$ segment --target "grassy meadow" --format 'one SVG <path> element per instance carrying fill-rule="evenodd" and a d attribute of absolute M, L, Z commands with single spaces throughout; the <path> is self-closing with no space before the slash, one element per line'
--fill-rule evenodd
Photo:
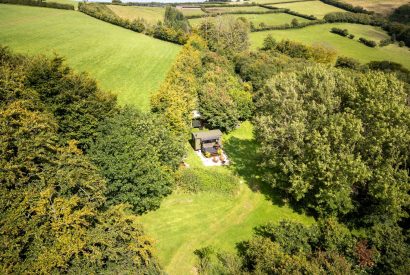
<path fill-rule="evenodd" d="M 232 16 L 236 18 L 242 17 L 246 18 L 249 22 L 252 22 L 255 26 L 259 26 L 259 24 L 263 23 L 270 26 L 288 24 L 290 24 L 293 19 L 295 18 L 300 22 L 305 22 L 309 21 L 309 20 L 299 17 L 283 13 L 272 13 L 270 14 L 237 14 L 221 15 L 224 16 Z M 193 19 L 188 20 L 192 26 L 197 26 L 204 20 L 206 19 L 203 18 L 197 18 Z"/>
<path fill-rule="evenodd" d="M 120 104 L 132 104 L 144 110 L 149 110 L 149 97 L 151 93 L 157 90 L 164 79 L 177 54 L 180 50 L 180 46 L 165 42 L 106 23 L 83 14 L 79 12 L 54 9 L 0 4 L 0 44 L 8 46 L 13 50 L 21 53 L 38 54 L 46 54 L 51 56 L 55 53 L 64 57 L 69 65 L 76 70 L 88 72 L 92 77 L 96 78 L 99 84 L 104 90 L 111 91 L 118 94 Z"/>
<path fill-rule="evenodd" d="M 265 12 L 270 10 L 268 9 L 257 6 L 247 6 L 241 7 L 236 6 L 234 7 L 214 7 L 206 8 L 206 12 L 207 11 L 211 13 L 217 13 L 236 12 Z"/>
<path fill-rule="evenodd" d="M 205 15 L 205 14 L 200 8 L 196 7 L 178 7 L 177 5 L 177 9 L 183 13 L 185 17 L 186 16 L 201 15 Z"/>
<path fill-rule="evenodd" d="M 338 8 L 330 5 L 328 5 L 320 1 L 309 1 L 307 2 L 286 3 L 280 4 L 275 4 L 271 5 L 271 6 L 279 8 L 286 8 L 299 13 L 307 15 L 313 15 L 320 19 L 322 19 L 327 13 L 336 12 L 343 12 L 344 10 Z"/>
<path fill-rule="evenodd" d="M 256 144 L 253 140 L 252 133 L 252 126 L 249 122 L 245 122 L 236 130 L 228 135 L 224 136 L 224 147 L 230 159 L 233 163 L 229 166 L 219 167 L 203 167 L 200 160 L 190 147 L 186 162 L 191 166 L 183 169 L 200 169 L 202 173 L 207 173 L 209 181 L 218 181 L 218 177 L 222 174 L 226 177 L 228 174 L 235 179 L 237 185 L 232 194 L 215 191 L 210 191 L 195 193 L 188 193 L 180 191 L 176 191 L 162 202 L 160 209 L 143 215 L 140 219 L 147 233 L 157 240 L 157 247 L 161 264 L 169 274 L 192 274 L 195 261 L 194 250 L 208 245 L 230 251 L 234 250 L 236 243 L 250 238 L 254 227 L 271 221 L 277 222 L 283 219 L 289 219 L 308 224 L 313 223 L 314 219 L 297 213 L 279 200 L 265 187 L 259 182 L 257 165 L 258 161 L 255 157 Z"/>
<path fill-rule="evenodd" d="M 370 0 L 343 0 L 345 1 L 342 1 L 350 4 L 354 6 L 360 6 L 370 11 L 373 11 L 380 14 L 387 15 L 391 14 L 394 9 L 409 2 L 408 0 L 374 0 L 368 1 Z"/>
<path fill-rule="evenodd" d="M 410 53 L 409 48 L 396 45 L 391 45 L 383 47 L 370 48 L 357 41 L 361 37 L 373 40 L 378 42 L 389 37 L 381 28 L 372 26 L 346 23 L 339 23 L 335 24 L 324 24 L 305 27 L 300 29 L 278 30 L 251 33 L 250 38 L 253 49 L 262 46 L 264 38 L 270 33 L 277 40 L 287 39 L 297 41 L 308 44 L 319 44 L 336 50 L 339 55 L 355 58 L 364 63 L 371 61 L 384 60 L 388 60 L 400 63 L 405 67 L 410 69 Z M 356 36 L 353 40 L 331 33 L 330 31 L 332 27 L 347 29 Z"/>
<path fill-rule="evenodd" d="M 115 14 L 122 18 L 132 20 L 142 18 L 149 24 L 155 24 L 159 21 L 164 21 L 165 7 L 148 7 L 132 6 L 110 5 L 106 6 L 111 9 Z"/>

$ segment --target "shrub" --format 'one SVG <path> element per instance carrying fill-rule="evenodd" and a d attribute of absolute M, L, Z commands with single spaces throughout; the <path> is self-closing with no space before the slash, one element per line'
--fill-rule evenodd
<path fill-rule="evenodd" d="M 341 56 L 339 57 L 338 57 L 336 62 L 335 67 L 341 68 L 358 69 L 360 66 L 360 62 L 357 60 L 353 58 Z"/>
<path fill-rule="evenodd" d="M 369 47 L 376 47 L 377 43 L 375 41 L 366 39 L 367 38 L 360 37 L 359 39 L 359 43 L 360 42 Z"/>
<path fill-rule="evenodd" d="M 388 39 L 384 39 L 379 42 L 379 46 L 382 47 L 386 46 L 393 43 L 393 42 L 389 37 Z"/>
<path fill-rule="evenodd" d="M 358 6 L 354 6 L 350 4 L 342 2 L 340 2 L 336 0 L 320 0 L 323 2 L 330 5 L 346 10 L 354 13 L 358 13 L 373 14 L 373 12 L 369 11 L 368 11 L 362 7 Z"/>
<path fill-rule="evenodd" d="M 350 39 L 354 39 L 355 35 L 351 34 L 349 34 L 348 37 Z"/>
<path fill-rule="evenodd" d="M 344 29 L 336 28 L 335 27 L 331 29 L 331 32 L 345 37 L 349 35 L 349 33 L 347 29 Z"/>
<path fill-rule="evenodd" d="M 398 45 L 400 46 L 398 47 L 404 47 L 405 45 L 404 41 L 399 41 Z"/>

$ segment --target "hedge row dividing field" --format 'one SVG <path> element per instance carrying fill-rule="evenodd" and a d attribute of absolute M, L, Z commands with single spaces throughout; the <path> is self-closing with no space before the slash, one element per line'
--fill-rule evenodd
<path fill-rule="evenodd" d="M 55 53 L 64 57 L 69 65 L 78 71 L 86 71 L 96 78 L 102 88 L 117 93 L 120 103 L 134 105 L 143 110 L 149 110 L 149 95 L 157 90 L 164 79 L 180 48 L 179 46 L 127 30 L 93 18 L 79 12 L 44 8 L 10 5 L 0 5 L 0 43 L 10 47 L 14 50 L 23 53 L 52 55 Z"/>

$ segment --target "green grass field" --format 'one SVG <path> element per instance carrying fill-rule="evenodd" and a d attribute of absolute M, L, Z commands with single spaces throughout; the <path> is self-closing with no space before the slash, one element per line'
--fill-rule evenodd
<path fill-rule="evenodd" d="M 309 21 L 309 20 L 299 17 L 283 13 L 274 13 L 270 14 L 237 14 L 221 15 L 224 16 L 232 16 L 236 18 L 242 17 L 246 18 L 249 22 L 253 22 L 253 23 L 256 27 L 260 25 L 259 24 L 263 23 L 270 26 L 281 25 L 288 23 L 289 24 L 291 23 L 292 19 L 296 18 L 299 22 L 304 22 Z M 204 20 L 206 19 L 202 18 L 196 18 L 194 19 L 190 19 L 189 21 L 192 27 L 193 26 L 197 26 Z"/>
<path fill-rule="evenodd" d="M 180 49 L 177 45 L 165 42 L 106 23 L 83 14 L 79 12 L 53 9 L 0 4 L 0 44 L 10 46 L 11 49 L 21 53 L 39 54 L 46 54 L 51 56 L 56 53 L 66 58 L 67 63 L 77 71 L 85 71 L 95 78 L 103 89 L 111 91 L 118 94 L 120 104 L 129 104 L 137 106 L 144 110 L 149 109 L 149 100 L 150 94 L 157 90 L 165 77 Z"/>
<path fill-rule="evenodd" d="M 143 215 L 140 219 L 148 233 L 156 239 L 160 261 L 168 274 L 188 274 L 193 273 L 195 261 L 194 250 L 209 245 L 233 252 L 236 243 L 250 238 L 254 227 L 271 221 L 277 222 L 283 219 L 295 220 L 309 225 L 314 222 L 313 218 L 297 213 L 287 206 L 282 204 L 269 193 L 259 181 L 256 165 L 258 161 L 255 157 L 256 145 L 252 138 L 252 128 L 250 122 L 244 122 L 241 127 L 228 136 L 224 136 L 224 147 L 233 163 L 228 167 L 209 167 L 205 168 L 210 175 L 228 173 L 235 176 L 238 185 L 235 194 L 226 194 L 218 192 L 203 192 L 192 194 L 176 191 L 164 200 L 159 210 Z M 199 159 L 191 149 L 186 160 L 190 165 L 189 169 L 204 169 Z"/>
<path fill-rule="evenodd" d="M 308 44 L 317 44 L 326 46 L 334 49 L 341 55 L 355 58 L 364 63 L 371 61 L 382 60 L 388 60 L 403 64 L 406 68 L 410 69 L 410 55 L 409 48 L 405 47 L 400 48 L 396 45 L 391 45 L 383 47 L 370 48 L 358 42 L 359 37 L 363 37 L 369 39 L 377 41 L 388 38 L 388 34 L 380 28 L 371 26 L 345 23 L 336 24 L 325 24 L 306 27 L 301 29 L 279 30 L 251 33 L 250 38 L 253 49 L 262 46 L 264 38 L 269 34 L 278 40 L 287 39 L 297 41 Z M 331 33 L 330 30 L 332 27 L 336 27 L 350 30 L 348 31 L 356 36 L 353 40 Z"/>
<path fill-rule="evenodd" d="M 214 7 L 206 8 L 207 11 L 212 13 L 216 13 L 235 12 L 265 12 L 270 10 L 268 9 L 257 6 L 248 6 L 240 7 L 236 6 L 234 7 Z"/>
<path fill-rule="evenodd" d="M 165 13 L 165 8 L 161 7 L 149 7 L 131 6 L 111 5 L 107 5 L 112 11 L 120 17 L 131 20 L 142 18 L 149 24 L 155 24 L 159 21 L 163 21 Z"/>
<path fill-rule="evenodd" d="M 176 8 L 184 14 L 184 16 L 201 15 L 205 15 L 205 13 L 199 8 L 195 7 L 189 8 L 191 7 L 178 7 Z"/>
<path fill-rule="evenodd" d="M 274 4 L 286 2 L 299 2 L 302 0 L 255 0 L 257 1 L 253 1 L 259 4 Z M 305 0 L 305 2 L 312 1 L 314 0 Z"/>
<path fill-rule="evenodd" d="M 271 5 L 278 8 L 286 8 L 299 13 L 307 15 L 313 15 L 320 19 L 322 19 L 327 13 L 336 12 L 344 12 L 344 10 L 338 8 L 330 5 L 324 4 L 323 2 L 317 1 L 310 1 L 306 2 L 288 3 L 281 4 L 277 4 Z"/>

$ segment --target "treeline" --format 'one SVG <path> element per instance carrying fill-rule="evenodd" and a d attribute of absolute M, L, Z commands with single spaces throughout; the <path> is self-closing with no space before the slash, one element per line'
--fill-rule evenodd
<path fill-rule="evenodd" d="M 167 12 L 164 19 L 164 23 L 160 22 L 153 26 L 146 23 L 144 19 L 140 19 L 131 21 L 127 19 L 124 19 L 118 16 L 103 4 L 89 3 L 79 3 L 78 10 L 86 14 L 109 23 L 129 29 L 133 31 L 146 34 L 162 40 L 182 45 L 185 44 L 188 38 L 189 24 L 184 16 L 177 10 L 173 7 L 167 6 Z M 172 13 L 168 11 L 172 9 Z"/>
<path fill-rule="evenodd" d="M 303 28 L 307 26 L 309 26 L 321 24 L 325 24 L 327 22 L 323 20 L 314 20 L 306 22 L 298 22 L 297 19 L 296 19 L 291 22 L 291 24 L 287 24 L 271 26 L 263 24 L 264 23 L 258 24 L 260 25 L 256 27 L 251 23 L 253 22 L 250 23 L 251 31 L 254 32 L 264 31 L 271 30 L 275 30 L 294 29 Z"/>
<path fill-rule="evenodd" d="M 41 57 L 30 58 L 10 53 L 6 48 L 0 47 L 0 244 L 2 273 L 133 273 L 137 270 L 143 274 L 157 274 L 161 272 L 154 251 L 152 239 L 145 234 L 135 215 L 157 208 L 162 198 L 172 190 L 174 183 L 174 174 L 182 157 L 184 143 L 165 127 L 161 118 L 151 114 L 142 114 L 131 108 L 121 108 L 117 106 L 115 97 L 98 89 L 96 82 L 85 75 L 73 73 L 58 56 L 52 59 Z"/>
<path fill-rule="evenodd" d="M 23 5 L 32 6 L 43 7 L 59 9 L 71 10 L 75 9 L 73 5 L 69 4 L 65 4 L 53 2 L 48 2 L 41 0 L 0 0 L 0 3 L 7 4 L 12 4 Z"/>
<path fill-rule="evenodd" d="M 341 22 L 361 24 L 376 26 L 379 26 L 389 33 L 393 41 L 404 41 L 405 45 L 410 46 L 410 26 L 408 25 L 389 21 L 379 16 L 360 13 L 335 12 L 325 15 L 324 20 L 331 23 L 336 22 Z"/>
<path fill-rule="evenodd" d="M 320 0 L 321 2 L 349 11 L 355 13 L 373 14 L 375 12 L 369 11 L 360 6 L 354 6 L 350 4 L 336 0 Z"/>

